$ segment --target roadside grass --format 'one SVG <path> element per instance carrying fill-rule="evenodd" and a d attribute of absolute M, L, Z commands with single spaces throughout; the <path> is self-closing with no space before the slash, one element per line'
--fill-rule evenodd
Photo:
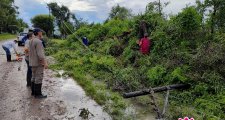
<path fill-rule="evenodd" d="M 82 66 L 69 70 L 63 65 L 67 64 L 65 63 L 60 62 L 59 64 L 51 65 L 50 68 L 54 70 L 66 70 L 66 74 L 71 77 L 76 81 L 77 81 L 79 85 L 81 85 L 84 90 L 85 90 L 86 94 L 96 101 L 99 105 L 103 106 L 103 109 L 115 120 L 130 120 L 132 119 L 129 115 L 125 113 L 125 111 L 128 105 L 127 101 L 124 100 L 120 94 L 109 89 L 108 90 L 105 84 L 100 82 L 96 83 L 94 82 L 95 80 L 95 78 L 84 72 Z"/>
<path fill-rule="evenodd" d="M 126 115 L 124 112 L 127 106 L 126 102 L 123 99 L 119 94 L 110 90 L 106 89 L 106 87 L 104 83 L 98 83 L 96 84 L 92 81 L 94 81 L 94 78 L 86 77 L 88 76 L 84 73 L 78 70 L 74 70 L 76 71 L 73 71 L 73 78 L 83 87 L 86 92 L 87 95 L 92 97 L 99 105 L 103 106 L 104 110 L 110 114 L 113 119 L 117 120 L 124 119 L 128 120 L 132 118 L 125 117 Z"/>
<path fill-rule="evenodd" d="M 16 38 L 16 35 L 5 33 L 4 34 L 0 34 L 0 41 L 3 41 L 4 40 Z"/>
<path fill-rule="evenodd" d="M 62 44 L 67 40 L 57 39 L 50 39 L 53 41 L 58 44 Z"/>
<path fill-rule="evenodd" d="M 61 50 L 65 48 L 60 49 L 64 44 L 66 40 L 51 39 L 49 44 L 55 46 L 53 47 L 58 49 L 56 50 L 55 50 L 51 47 L 49 47 L 48 54 L 52 56 L 57 60 L 57 64 L 52 65 L 51 64 L 50 69 L 57 70 L 65 70 L 66 72 L 65 74 L 73 78 L 77 81 L 79 85 L 81 85 L 84 90 L 85 90 L 86 94 L 96 101 L 99 105 L 101 105 L 106 112 L 115 120 L 130 120 L 132 119 L 130 115 L 128 115 L 130 114 L 125 112 L 129 104 L 122 97 L 119 93 L 115 92 L 114 93 L 111 89 L 107 89 L 107 88 L 106 84 L 102 81 L 100 81 L 96 82 L 96 78 L 89 73 L 88 70 L 89 69 L 88 65 L 84 64 L 83 63 L 85 59 L 81 56 L 76 58 L 71 59 L 67 54 L 70 55 L 75 54 L 73 55 L 77 55 L 80 53 L 70 53 L 73 51 L 66 50 L 68 51 Z M 63 59 L 66 58 L 69 57 L 69 59 Z"/>

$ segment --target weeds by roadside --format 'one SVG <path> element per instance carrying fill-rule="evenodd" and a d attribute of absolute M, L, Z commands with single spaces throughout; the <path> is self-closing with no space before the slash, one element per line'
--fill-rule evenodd
<path fill-rule="evenodd" d="M 5 34 L 0 34 L 0 41 L 11 39 L 16 38 L 16 35 L 15 35 L 4 33 Z"/>

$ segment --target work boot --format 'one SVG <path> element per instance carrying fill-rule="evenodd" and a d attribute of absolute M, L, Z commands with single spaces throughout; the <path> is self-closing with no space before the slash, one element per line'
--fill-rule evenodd
<path fill-rule="evenodd" d="M 29 65 L 27 72 L 27 87 L 30 87 L 31 85 L 32 73 L 32 71 Z"/>
<path fill-rule="evenodd" d="M 34 86 L 35 94 L 35 98 L 47 98 L 47 95 L 43 95 L 42 92 L 42 84 L 35 84 Z"/>
<path fill-rule="evenodd" d="M 11 55 L 7 55 L 7 62 L 11 62 Z"/>
<path fill-rule="evenodd" d="M 25 86 L 30 87 L 31 87 L 32 84 L 31 81 L 30 82 L 27 78 L 27 85 Z"/>
<path fill-rule="evenodd" d="M 34 86 L 34 82 L 31 82 L 31 95 L 34 96 L 35 94 Z"/>

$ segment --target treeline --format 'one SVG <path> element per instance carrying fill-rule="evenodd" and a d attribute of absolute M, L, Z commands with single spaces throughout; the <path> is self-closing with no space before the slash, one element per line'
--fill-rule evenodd
<path fill-rule="evenodd" d="M 57 68 L 63 69 L 67 70 L 70 75 L 76 78 L 80 78 L 84 76 L 80 83 L 88 82 L 88 86 L 82 84 L 90 94 L 99 103 L 106 106 L 106 110 L 116 119 L 124 113 L 124 103 L 119 98 L 115 100 L 108 95 L 104 93 L 104 87 L 95 88 L 95 87 L 87 88 L 91 85 L 89 80 L 84 78 L 90 75 L 94 77 L 95 83 L 104 83 L 107 89 L 123 93 L 151 87 L 182 83 L 189 84 L 192 86 L 189 90 L 183 91 L 172 91 L 169 98 L 170 106 L 166 118 L 172 120 L 186 116 L 193 117 L 198 120 L 220 120 L 225 118 L 225 81 L 225 23 L 225 18 L 223 14 L 225 11 L 225 0 L 206 0 L 203 2 L 197 0 L 195 6 L 188 6 L 176 15 L 167 15 L 163 13 L 163 9 L 167 4 L 156 2 L 152 2 L 148 4 L 144 13 L 138 15 L 134 15 L 127 9 L 118 5 L 112 8 L 111 12 L 107 20 L 101 24 L 91 24 L 82 26 L 62 44 L 58 44 L 54 43 L 48 50 L 47 54 L 53 54 L 58 61 Z M 142 55 L 138 50 L 136 42 L 142 26 L 139 24 L 144 21 L 146 27 L 152 41 L 151 51 L 149 55 Z M 88 37 L 90 43 L 88 50 L 83 46 L 78 38 L 84 36 Z M 147 106 L 148 100 L 138 99 L 140 103 Z M 108 103 L 111 99 L 113 104 Z"/>
<path fill-rule="evenodd" d="M 0 33 L 4 33 L 2 32 L 9 33 L 16 33 L 18 31 L 22 31 L 24 27 L 25 28 L 29 26 L 21 19 L 17 17 L 18 13 L 19 15 L 18 8 L 14 3 L 14 0 L 1 0 L 0 5 Z"/>
<path fill-rule="evenodd" d="M 80 26 L 89 24 L 87 22 L 80 18 L 77 18 L 75 14 L 70 11 L 69 8 L 63 5 L 61 7 L 58 3 L 54 2 L 50 2 L 52 3 L 48 3 L 47 6 L 48 7 L 51 14 L 52 15 L 43 14 L 37 15 L 32 18 L 31 21 L 32 22 L 34 27 L 38 27 L 43 29 L 47 34 L 48 36 L 61 38 L 65 38 L 76 30 L 80 28 Z M 59 32 L 59 34 L 57 34 L 56 36 L 55 31 Z M 56 28 L 58 29 L 55 29 Z"/>

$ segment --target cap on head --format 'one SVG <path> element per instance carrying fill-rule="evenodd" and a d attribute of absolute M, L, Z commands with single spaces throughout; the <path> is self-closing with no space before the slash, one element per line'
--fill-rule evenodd
<path fill-rule="evenodd" d="M 35 28 L 33 31 L 34 35 L 37 36 L 38 32 L 44 32 L 39 28 Z"/>
<path fill-rule="evenodd" d="M 28 38 L 32 37 L 33 33 L 34 32 L 28 32 L 27 36 Z"/>
<path fill-rule="evenodd" d="M 41 32 L 43 31 L 39 28 L 35 28 L 33 31 L 33 33 L 36 33 Z"/>

